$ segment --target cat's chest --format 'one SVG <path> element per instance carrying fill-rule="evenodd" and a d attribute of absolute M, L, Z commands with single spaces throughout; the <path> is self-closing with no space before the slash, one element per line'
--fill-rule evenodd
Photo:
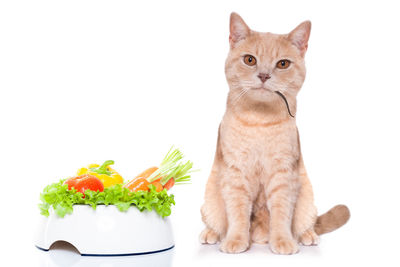
<path fill-rule="evenodd" d="M 223 123 L 221 123 L 220 136 L 220 141 L 222 150 L 227 161 L 237 166 L 244 168 L 248 167 L 258 169 L 261 167 L 263 169 L 268 169 L 274 157 L 289 156 L 297 157 L 298 146 L 297 141 L 297 130 L 295 124 L 287 123 L 265 127 L 249 126 L 236 122 Z"/>

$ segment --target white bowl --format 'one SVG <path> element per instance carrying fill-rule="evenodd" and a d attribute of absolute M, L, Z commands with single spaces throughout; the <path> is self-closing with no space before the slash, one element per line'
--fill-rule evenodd
<path fill-rule="evenodd" d="M 119 211 L 116 206 L 112 205 L 107 206 L 99 205 L 94 211 L 90 205 L 75 205 L 72 214 L 68 214 L 63 218 L 58 217 L 52 209 L 49 210 L 50 214 L 49 217 L 41 216 L 37 233 L 35 244 L 38 248 L 46 251 L 49 250 L 52 244 L 58 241 L 65 241 L 71 244 L 84 256 L 111 256 L 138 255 L 154 253 L 165 251 L 173 248 L 174 244 L 171 224 L 167 218 L 163 218 L 154 211 L 145 211 L 141 212 L 135 207 L 131 207 L 125 212 Z"/>

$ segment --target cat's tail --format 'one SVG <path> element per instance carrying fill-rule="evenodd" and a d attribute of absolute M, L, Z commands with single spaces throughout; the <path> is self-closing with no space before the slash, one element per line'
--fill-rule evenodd
<path fill-rule="evenodd" d="M 327 212 L 319 216 L 314 227 L 316 234 L 321 235 L 333 231 L 342 226 L 349 220 L 350 216 L 350 212 L 347 206 L 343 205 L 339 205 L 335 206 Z"/>

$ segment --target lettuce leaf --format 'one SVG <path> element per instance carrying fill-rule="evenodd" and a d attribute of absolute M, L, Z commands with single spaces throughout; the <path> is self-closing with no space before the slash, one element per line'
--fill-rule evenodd
<path fill-rule="evenodd" d="M 122 212 L 127 211 L 132 205 L 142 211 L 146 210 L 149 211 L 155 210 L 161 217 L 168 217 L 171 213 L 171 206 L 175 204 L 174 195 L 169 195 L 165 189 L 161 192 L 157 192 L 154 185 L 149 185 L 150 191 L 147 192 L 143 191 L 133 192 L 119 184 L 106 188 L 101 192 L 89 190 L 85 190 L 85 198 L 83 198 L 83 194 L 73 189 L 68 191 L 68 186 L 64 184 L 64 180 L 60 180 L 58 183 L 54 183 L 46 186 L 40 196 L 41 203 L 39 205 L 40 213 L 45 216 L 49 216 L 49 208 L 52 207 L 57 215 L 62 218 L 66 215 L 72 213 L 74 205 L 84 204 L 89 205 L 94 209 L 96 209 L 97 205 L 114 205 Z"/>

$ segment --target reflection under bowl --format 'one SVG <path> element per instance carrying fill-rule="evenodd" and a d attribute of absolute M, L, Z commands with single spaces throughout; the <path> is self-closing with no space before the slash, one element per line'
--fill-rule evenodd
<path fill-rule="evenodd" d="M 44 252 L 37 249 L 37 258 L 39 261 L 37 266 L 46 267 L 106 267 L 124 267 L 129 266 L 152 267 L 171 267 L 174 249 L 168 250 L 163 252 L 137 256 L 114 256 L 110 257 L 88 256 L 81 256 L 76 249 L 66 242 L 56 242 L 51 248 L 49 252 Z"/>

